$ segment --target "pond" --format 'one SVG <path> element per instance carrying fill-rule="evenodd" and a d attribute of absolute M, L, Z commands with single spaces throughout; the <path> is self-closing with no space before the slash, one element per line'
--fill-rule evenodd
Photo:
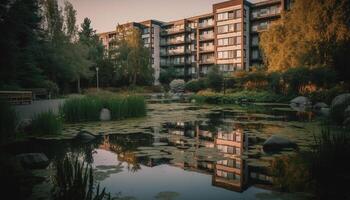
<path fill-rule="evenodd" d="M 149 112 L 145 118 L 111 122 L 66 125 L 65 130 L 66 135 L 82 131 L 88 131 L 102 136 L 98 139 L 87 143 L 71 140 L 35 140 L 14 145 L 8 150 L 14 153 L 33 152 L 43 152 L 51 159 L 59 159 L 67 153 L 73 153 L 85 158 L 93 166 L 95 178 L 113 195 L 117 195 L 122 199 L 303 199 L 302 195 L 277 193 L 271 190 L 273 181 L 271 173 L 271 163 L 276 157 L 297 153 L 296 149 L 287 149 L 273 153 L 264 152 L 262 146 L 263 142 L 272 135 L 278 135 L 290 139 L 298 144 L 298 150 L 307 150 L 313 143 L 314 134 L 319 133 L 318 122 L 311 113 L 293 111 L 288 105 L 278 104 L 272 104 L 241 106 L 202 106 L 184 103 L 155 103 L 149 105 Z"/>

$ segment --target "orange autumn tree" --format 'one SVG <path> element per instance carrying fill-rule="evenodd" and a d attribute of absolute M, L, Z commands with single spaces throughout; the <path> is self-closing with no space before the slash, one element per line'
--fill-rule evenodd
<path fill-rule="evenodd" d="M 350 59 L 346 55 L 350 53 L 350 4 L 350 0 L 295 0 L 290 11 L 283 13 L 280 20 L 272 24 L 268 30 L 261 34 L 260 46 L 263 52 L 265 63 L 269 71 L 284 71 L 288 69 L 303 66 L 309 67 L 324 66 L 334 67 L 343 73 L 349 72 L 347 65 Z"/>

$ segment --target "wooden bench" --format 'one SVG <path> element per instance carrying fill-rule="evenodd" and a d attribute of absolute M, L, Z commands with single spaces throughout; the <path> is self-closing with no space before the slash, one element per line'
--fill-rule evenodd
<path fill-rule="evenodd" d="M 18 105 L 25 104 L 31 104 L 32 102 L 32 92 L 30 91 L 0 91 L 0 100 L 2 101 L 6 101 L 12 104 Z"/>

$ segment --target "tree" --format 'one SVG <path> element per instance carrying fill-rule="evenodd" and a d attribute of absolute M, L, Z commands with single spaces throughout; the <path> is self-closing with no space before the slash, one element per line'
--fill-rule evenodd
<path fill-rule="evenodd" d="M 222 74 L 219 70 L 218 66 L 214 65 L 215 66 L 212 66 L 208 73 L 207 77 L 208 85 L 209 87 L 218 92 L 220 92 L 222 88 L 224 79 Z"/>
<path fill-rule="evenodd" d="M 175 68 L 172 66 L 171 66 L 166 69 L 162 69 L 160 73 L 159 79 L 160 83 L 164 84 L 169 85 L 171 81 L 175 79 L 177 77 L 177 73 Z"/>
<path fill-rule="evenodd" d="M 18 0 L 14 1 L 0 1 L 0 31 L 0 49 L 0 83 L 1 87 L 15 88 L 35 86 L 38 87 L 43 83 L 44 79 L 42 71 L 38 66 L 38 54 L 40 54 L 41 36 L 40 23 L 39 6 L 36 0 Z"/>
<path fill-rule="evenodd" d="M 153 69 L 151 66 L 151 57 L 149 49 L 144 46 L 140 31 L 134 28 L 129 30 L 125 37 L 124 35 L 117 39 L 116 43 L 117 43 L 116 48 L 112 50 L 113 54 L 111 55 L 116 58 L 115 60 L 120 79 L 121 78 L 127 79 L 129 84 L 136 85 L 137 83 L 144 84 L 149 84 L 153 83 Z"/>
<path fill-rule="evenodd" d="M 78 29 L 76 25 L 76 13 L 77 13 L 73 6 L 70 2 L 66 1 L 65 0 L 64 4 L 65 26 L 65 32 L 70 41 L 75 41 L 77 34 L 77 29 Z"/>
<path fill-rule="evenodd" d="M 350 72 L 347 66 L 350 62 L 349 54 L 350 52 L 350 28 L 349 24 L 350 20 L 350 0 L 310 0 L 306 1 L 302 0 L 295 0 L 290 11 L 282 14 L 282 19 L 272 25 L 266 32 L 262 33 L 260 44 L 264 54 L 265 62 L 268 66 L 269 71 L 283 71 L 290 68 L 302 66 L 314 67 L 317 66 L 327 66 L 336 68 L 341 74 L 349 76 Z"/>

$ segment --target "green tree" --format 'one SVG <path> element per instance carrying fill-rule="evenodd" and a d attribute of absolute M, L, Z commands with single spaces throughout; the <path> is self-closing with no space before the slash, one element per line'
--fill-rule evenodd
<path fill-rule="evenodd" d="M 222 88 L 224 79 L 222 74 L 219 70 L 218 66 L 215 65 L 210 68 L 210 69 L 207 76 L 207 80 L 209 88 L 210 88 L 218 92 L 220 92 Z"/>
<path fill-rule="evenodd" d="M 168 67 L 167 69 L 163 69 L 161 70 L 159 79 L 160 83 L 167 85 L 169 85 L 171 81 L 175 79 L 177 77 L 177 73 L 175 68 L 172 66 Z"/>

